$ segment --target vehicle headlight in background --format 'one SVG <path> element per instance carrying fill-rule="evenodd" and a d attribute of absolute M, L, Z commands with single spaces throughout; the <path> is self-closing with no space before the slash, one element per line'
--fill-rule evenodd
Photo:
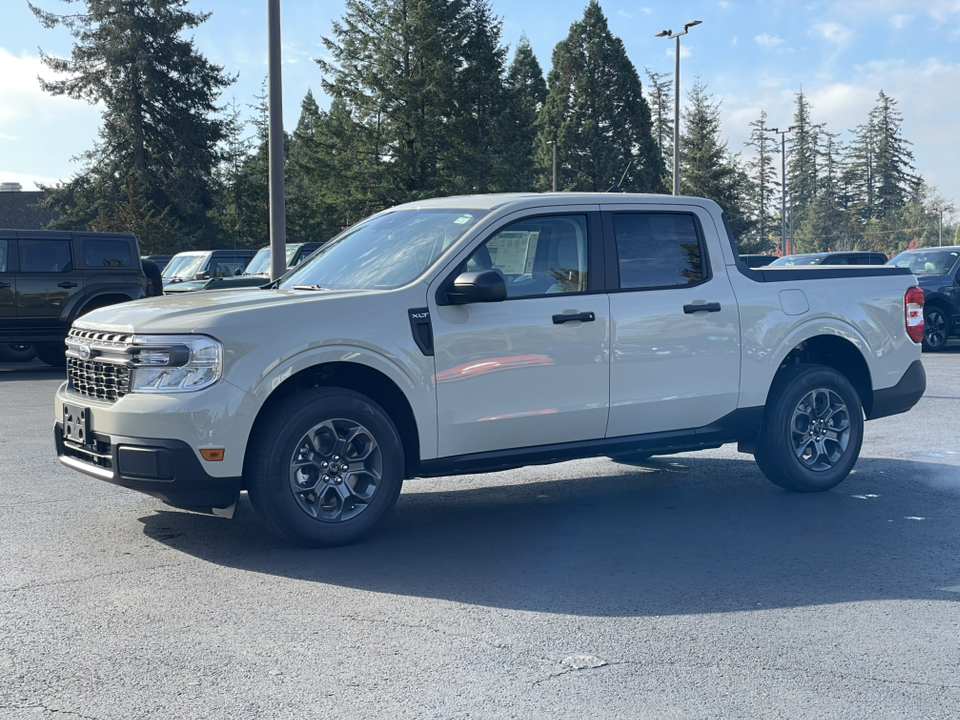
<path fill-rule="evenodd" d="M 222 375 L 223 348 L 219 342 L 209 337 L 200 335 L 176 336 L 152 335 L 135 335 L 130 350 L 132 357 L 132 371 L 129 392 L 150 393 L 189 392 L 205 388 L 215 383 Z"/>

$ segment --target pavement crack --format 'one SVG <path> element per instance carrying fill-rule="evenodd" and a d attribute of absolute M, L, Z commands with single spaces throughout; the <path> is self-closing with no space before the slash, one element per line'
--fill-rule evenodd
<path fill-rule="evenodd" d="M 13 710 L 18 711 L 41 710 L 45 712 L 72 717 L 80 718 L 83 720 L 103 720 L 99 717 L 86 715 L 78 712 L 49 707 L 42 704 L 32 704 L 14 705 L 0 704 L 0 710 Z"/>

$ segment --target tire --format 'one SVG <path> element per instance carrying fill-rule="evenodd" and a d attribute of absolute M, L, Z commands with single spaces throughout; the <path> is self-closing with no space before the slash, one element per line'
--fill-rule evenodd
<path fill-rule="evenodd" d="M 795 492 L 819 492 L 833 488 L 845 479 L 858 459 L 863 437 L 863 413 L 860 398 L 847 378 L 832 368 L 813 364 L 790 366 L 781 372 L 771 389 L 758 440 L 755 458 L 762 473 L 776 485 Z"/>
<path fill-rule="evenodd" d="M 245 469 L 246 485 L 253 506 L 267 527 L 275 533 L 297 544 L 309 547 L 329 547 L 355 542 L 369 532 L 396 503 L 402 485 L 404 464 L 402 444 L 393 422 L 377 404 L 361 394 L 341 388 L 312 388 L 282 401 L 258 425 Z"/>
<path fill-rule="evenodd" d="M 35 343 L 36 356 L 44 363 L 53 367 L 62 368 L 66 367 L 66 358 L 65 354 L 66 348 L 63 342 L 57 343 Z"/>
<path fill-rule="evenodd" d="M 636 452 L 624 453 L 608 456 L 615 462 L 629 464 L 636 464 L 644 462 L 652 457 L 655 453 L 638 451 Z"/>
<path fill-rule="evenodd" d="M 37 356 L 35 346 L 31 343 L 13 343 L 11 344 L 0 344 L 0 361 L 7 362 L 27 362 L 33 359 Z"/>
<path fill-rule="evenodd" d="M 944 350 L 951 333 L 950 318 L 940 307 L 934 305 L 924 309 L 924 333 L 922 341 L 922 347 L 924 351 L 937 352 Z"/>
<path fill-rule="evenodd" d="M 148 297 L 153 297 L 163 295 L 163 289 L 161 272 L 158 265 L 153 260 L 141 260 L 141 262 L 144 273 L 150 282 L 148 286 Z"/>

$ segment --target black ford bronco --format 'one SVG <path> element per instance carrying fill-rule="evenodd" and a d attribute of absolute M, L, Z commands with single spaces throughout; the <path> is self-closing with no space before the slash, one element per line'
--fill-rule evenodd
<path fill-rule="evenodd" d="M 14 356 L 32 346 L 41 361 L 56 366 L 63 366 L 65 362 L 63 341 L 73 321 L 90 310 L 159 293 L 149 279 L 141 260 L 137 238 L 129 234 L 83 232 L 0 230 L 0 349 L 6 355 Z"/>

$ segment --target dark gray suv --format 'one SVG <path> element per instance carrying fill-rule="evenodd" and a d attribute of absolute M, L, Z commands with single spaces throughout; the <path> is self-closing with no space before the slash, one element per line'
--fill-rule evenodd
<path fill-rule="evenodd" d="M 142 267 L 137 238 L 131 234 L 80 232 L 0 230 L 0 345 L 22 348 L 32 343 L 38 357 L 48 364 L 61 366 L 65 364 L 63 341 L 73 321 L 81 315 L 96 308 L 148 296 L 148 281 Z"/>

